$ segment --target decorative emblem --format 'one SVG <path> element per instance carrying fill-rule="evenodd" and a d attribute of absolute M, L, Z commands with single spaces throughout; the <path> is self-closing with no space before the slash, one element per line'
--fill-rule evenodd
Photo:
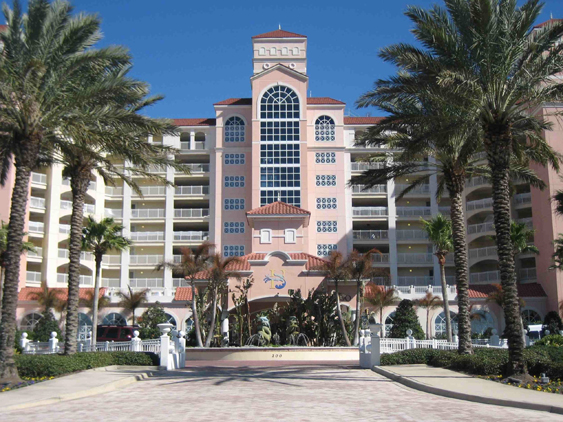
<path fill-rule="evenodd" d="M 272 268 L 271 272 L 271 275 L 267 275 L 263 278 L 265 283 L 271 282 L 271 289 L 283 289 L 286 285 L 287 284 L 285 278 L 285 270 L 281 270 L 281 273 L 276 274 Z"/>

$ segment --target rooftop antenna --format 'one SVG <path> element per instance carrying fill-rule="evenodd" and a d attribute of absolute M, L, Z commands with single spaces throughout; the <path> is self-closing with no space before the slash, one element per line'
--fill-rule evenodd
<path fill-rule="evenodd" d="M 279 30 L 281 30 L 281 24 L 279 24 Z"/>
<path fill-rule="evenodd" d="M 312 92 L 310 89 L 309 93 L 309 97 L 312 97 Z"/>

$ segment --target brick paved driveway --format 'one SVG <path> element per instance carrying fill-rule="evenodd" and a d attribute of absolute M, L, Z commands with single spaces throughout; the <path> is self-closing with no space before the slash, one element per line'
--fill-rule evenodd
<path fill-rule="evenodd" d="M 473 403 L 445 398 L 416 391 L 390 381 L 370 371 L 343 365 L 328 366 L 256 367 L 224 367 L 194 366 L 180 373 L 172 373 L 133 384 L 118 391 L 88 398 L 3 414 L 2 419 L 9 422 L 28 421 L 166 421 L 377 421 L 528 421 L 532 420 L 563 421 L 563 416 L 545 413 Z"/>

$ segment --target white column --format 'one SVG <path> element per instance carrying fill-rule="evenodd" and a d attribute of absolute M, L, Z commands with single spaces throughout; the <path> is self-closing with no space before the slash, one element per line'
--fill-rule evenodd
<path fill-rule="evenodd" d="M 432 216 L 436 216 L 439 212 L 439 206 L 436 198 L 437 188 L 437 174 L 431 174 L 429 182 L 430 185 L 431 213 Z M 433 255 L 433 264 L 434 280 L 434 284 L 439 285 L 441 284 L 440 273 L 440 266 L 437 257 Z M 429 155 L 429 162 L 432 163 L 436 162 L 435 158 Z"/>
<path fill-rule="evenodd" d="M 345 192 L 345 228 L 347 248 L 347 252 L 350 253 L 353 249 L 353 221 L 352 198 L 352 190 L 350 187 L 346 187 Z M 344 155 L 345 171 L 345 177 L 344 184 L 351 179 L 351 154 L 346 151 L 342 154 Z"/>
<path fill-rule="evenodd" d="M 189 149 L 191 150 L 195 150 L 195 131 L 190 131 L 190 141 Z"/>
<path fill-rule="evenodd" d="M 393 178 L 387 182 L 388 212 L 389 255 L 391 282 L 393 285 L 397 285 L 398 281 L 398 263 L 397 250 L 396 227 L 396 215 L 395 192 L 395 183 Z M 392 161 L 392 157 L 390 154 L 388 160 Z"/>
<path fill-rule="evenodd" d="M 173 225 L 174 221 L 174 200 L 175 190 L 174 186 L 166 186 L 165 213 L 165 231 L 164 242 L 165 240 L 164 249 L 164 262 L 172 262 L 173 258 L 173 245 L 174 229 Z M 171 291 L 173 287 L 172 272 L 168 268 L 164 272 L 164 286 L 168 295 Z M 174 169 L 168 167 L 166 177 L 169 182 L 174 182 Z"/>
<path fill-rule="evenodd" d="M 47 169 L 48 185 L 46 193 L 46 207 L 44 219 L 45 229 L 42 245 L 46 250 L 43 255 L 42 272 L 43 279 L 47 281 L 49 287 L 54 287 L 57 280 L 57 267 L 59 266 L 58 249 L 59 241 L 70 236 L 67 234 L 59 234 L 60 206 L 62 187 L 62 170 L 63 166 L 59 164 L 55 164 Z M 61 260 L 60 264 L 64 263 Z"/>
<path fill-rule="evenodd" d="M 132 191 L 131 187 L 124 183 L 123 192 L 123 216 L 122 225 L 124 226 L 123 233 L 124 237 L 130 237 L 131 229 L 131 223 L 130 219 L 131 213 L 131 201 Z M 120 286 L 122 289 L 126 288 L 129 284 L 129 273 L 130 251 L 131 250 L 127 249 L 122 252 L 121 258 L 120 277 Z"/>

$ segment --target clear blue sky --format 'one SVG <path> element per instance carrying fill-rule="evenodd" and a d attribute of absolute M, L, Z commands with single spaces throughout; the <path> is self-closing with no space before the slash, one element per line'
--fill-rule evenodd
<path fill-rule="evenodd" d="M 146 112 L 153 117 L 181 118 L 214 116 L 213 103 L 231 97 L 250 97 L 251 57 L 251 36 L 277 29 L 279 24 L 286 30 L 308 36 L 308 71 L 312 96 L 328 96 L 347 102 L 347 111 L 355 115 L 378 114 L 377 110 L 355 110 L 354 103 L 360 94 L 369 89 L 377 78 L 388 76 L 393 70 L 376 56 L 381 47 L 398 42 L 412 42 L 411 25 L 403 13 L 409 3 L 427 7 L 441 0 L 358 0 L 354 1 L 330 0 L 237 1 L 149 0 L 73 0 L 77 11 L 97 12 L 103 20 L 102 27 L 105 37 L 101 45 L 118 44 L 128 46 L 134 57 L 134 76 L 150 83 L 153 93 L 165 94 L 165 99 Z M 556 19 L 563 17 L 563 0 L 547 0 L 541 21 L 549 19 L 550 11 Z"/>

